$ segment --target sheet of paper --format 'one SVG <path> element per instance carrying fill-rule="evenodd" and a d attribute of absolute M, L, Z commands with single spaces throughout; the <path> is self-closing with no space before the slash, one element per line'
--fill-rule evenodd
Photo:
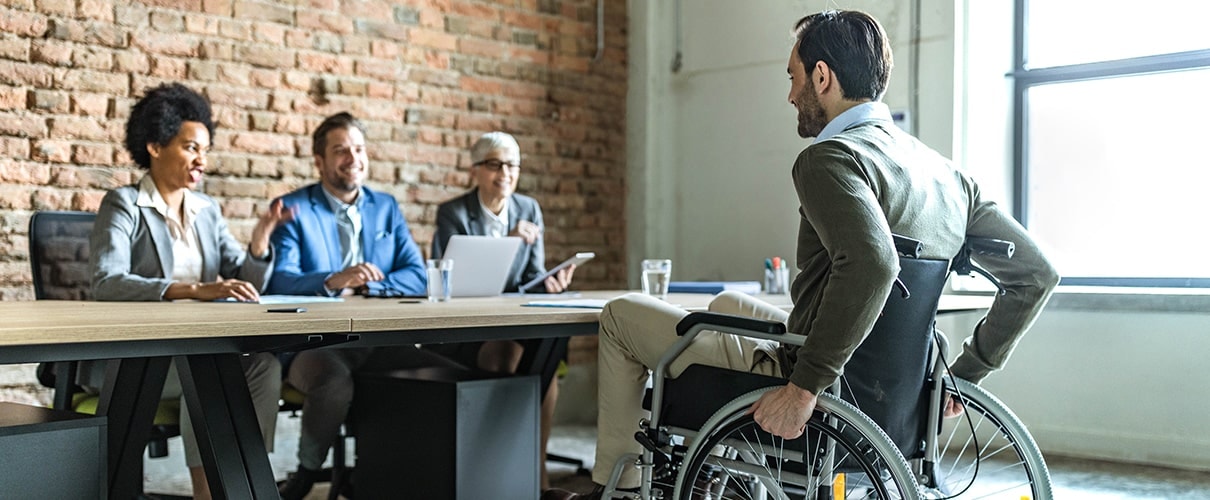
<path fill-rule="evenodd" d="M 602 309 L 608 301 L 608 299 L 563 299 L 561 300 L 538 300 L 526 302 L 523 306 L 534 307 L 551 307 L 574 308 L 579 308 Z"/>

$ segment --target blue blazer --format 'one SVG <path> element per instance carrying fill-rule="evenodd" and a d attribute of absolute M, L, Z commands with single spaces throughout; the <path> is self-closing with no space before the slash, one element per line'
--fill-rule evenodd
<path fill-rule="evenodd" d="M 296 211 L 293 220 L 278 226 L 271 237 L 275 255 L 275 267 L 267 290 L 268 294 L 327 295 L 323 283 L 332 274 L 342 270 L 342 253 L 335 215 L 322 191 L 322 186 L 318 183 L 299 189 L 280 198 L 286 208 Z M 371 292 L 392 289 L 407 295 L 425 295 L 427 286 L 423 258 L 394 197 L 363 187 L 360 196 L 365 200 L 361 210 L 362 221 L 361 240 L 365 261 L 376 265 L 386 276 L 383 281 L 368 283 Z"/>
<path fill-rule="evenodd" d="M 477 187 L 459 197 L 442 203 L 438 208 L 436 233 L 433 240 L 431 255 L 435 258 L 440 258 L 452 235 L 487 235 L 482 219 L 483 215 Z M 540 234 L 538 239 L 532 244 L 522 242 L 509 274 L 505 287 L 505 292 L 516 292 L 520 286 L 546 272 L 543 238 Z M 509 212 L 508 231 L 515 229 L 520 220 L 527 220 L 544 229 L 542 213 L 538 203 L 534 198 L 514 193 L 509 199 Z M 545 293 L 545 287 L 539 284 L 526 291 L 530 293 Z"/>

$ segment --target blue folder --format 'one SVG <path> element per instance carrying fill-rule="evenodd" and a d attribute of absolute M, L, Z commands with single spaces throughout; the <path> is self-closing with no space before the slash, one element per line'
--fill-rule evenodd
<path fill-rule="evenodd" d="M 673 281 L 669 283 L 669 293 L 692 293 L 715 294 L 725 291 L 735 291 L 752 295 L 761 293 L 761 284 L 757 281 Z"/>

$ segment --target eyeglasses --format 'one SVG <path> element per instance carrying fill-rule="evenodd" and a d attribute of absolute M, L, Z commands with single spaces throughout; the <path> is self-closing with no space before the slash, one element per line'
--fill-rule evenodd
<path fill-rule="evenodd" d="M 497 172 L 507 167 L 510 170 L 515 171 L 519 169 L 519 163 L 490 159 L 492 160 L 485 160 L 474 164 L 473 166 L 480 166 L 492 172 Z"/>

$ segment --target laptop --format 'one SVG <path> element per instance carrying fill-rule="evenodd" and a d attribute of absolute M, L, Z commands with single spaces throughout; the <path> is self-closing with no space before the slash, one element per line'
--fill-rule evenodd
<path fill-rule="evenodd" d="M 454 265 L 451 275 L 451 288 L 450 292 L 452 297 L 474 297 L 497 296 L 502 293 L 522 240 L 518 237 L 502 237 L 455 235 L 450 238 L 442 258 L 454 260 Z"/>

